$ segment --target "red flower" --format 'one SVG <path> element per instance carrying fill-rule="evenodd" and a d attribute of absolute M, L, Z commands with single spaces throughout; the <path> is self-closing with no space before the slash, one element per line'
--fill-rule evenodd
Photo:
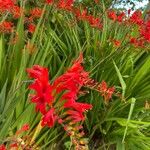
<path fill-rule="evenodd" d="M 86 120 L 85 119 L 84 115 L 81 113 L 77 111 L 72 110 L 68 110 L 67 113 L 69 115 L 68 119 L 69 119 L 73 122 L 78 122 Z"/>
<path fill-rule="evenodd" d="M 79 57 L 73 64 L 72 67 L 71 67 L 62 75 L 55 80 L 52 86 L 49 84 L 48 80 L 49 80 L 48 76 L 48 72 L 47 68 L 45 68 L 38 66 L 33 66 L 33 69 L 27 69 L 28 72 L 30 77 L 35 78 L 35 81 L 28 87 L 31 89 L 35 90 L 36 94 L 32 96 L 32 102 L 36 103 L 36 109 L 40 111 L 43 115 L 42 122 L 42 126 L 48 125 L 49 127 L 53 126 L 56 120 L 58 120 L 60 124 L 61 123 L 63 122 L 64 124 L 65 119 L 60 118 L 59 115 L 60 112 L 59 109 L 66 111 L 67 109 L 67 117 L 71 120 L 75 121 L 76 122 L 80 121 L 84 119 L 84 112 L 92 108 L 92 105 L 89 104 L 76 102 L 77 98 L 77 94 L 78 95 L 81 88 L 89 79 L 89 75 L 88 74 L 83 68 L 81 64 L 83 60 L 83 57 L 81 53 Z M 61 104 L 57 110 L 56 111 L 55 105 L 56 107 L 58 102 L 59 103 Z M 55 98 L 57 99 L 58 97 L 60 98 L 56 101 L 52 100 Z M 54 102 L 56 102 L 54 106 L 53 105 Z M 46 109 L 50 108 L 50 110 Z M 65 111 L 64 114 L 66 114 Z M 61 97 L 58 96 L 60 95 Z"/>
<path fill-rule="evenodd" d="M 11 0 L 0 0 L 0 11 L 10 11 L 14 6 L 14 2 Z"/>
<path fill-rule="evenodd" d="M 29 130 L 30 127 L 29 124 L 25 124 L 20 128 L 22 129 L 17 130 L 16 135 L 18 135 L 24 132 L 25 131 Z"/>
<path fill-rule="evenodd" d="M 130 39 L 130 43 L 133 44 L 137 44 L 137 39 L 132 37 Z"/>
<path fill-rule="evenodd" d="M 40 8 L 35 8 L 31 10 L 30 13 L 33 19 L 34 18 L 40 18 L 42 14 L 42 9 Z"/>
<path fill-rule="evenodd" d="M 59 77 L 55 80 L 53 85 L 53 89 L 56 89 L 57 92 L 60 92 L 64 90 L 68 90 L 77 92 L 84 83 L 87 79 L 88 81 L 89 76 L 87 72 L 85 72 L 81 64 L 83 60 L 83 58 L 82 53 L 79 58 L 75 61 L 71 68 L 69 68 L 66 72 L 66 73 Z"/>
<path fill-rule="evenodd" d="M 138 10 L 139 11 L 135 11 L 130 18 L 130 22 L 134 24 L 141 25 L 143 24 L 142 13 L 142 12 Z"/>
<path fill-rule="evenodd" d="M 117 47 L 119 47 L 121 44 L 122 43 L 118 40 L 113 40 L 114 45 Z"/>
<path fill-rule="evenodd" d="M 46 112 L 46 104 L 51 105 L 53 101 L 52 92 L 52 88 L 50 84 L 49 85 L 48 69 L 46 68 L 41 67 L 37 65 L 33 66 L 33 69 L 27 69 L 27 73 L 28 72 L 30 77 L 35 78 L 34 84 L 33 82 L 29 87 L 31 89 L 35 90 L 36 92 L 37 93 L 32 96 L 32 102 L 35 103 L 36 103 L 36 108 L 37 112 L 38 110 L 43 114 L 47 113 Z"/>
<path fill-rule="evenodd" d="M 100 18 L 95 18 L 91 15 L 88 16 L 88 21 L 91 26 L 92 27 L 101 29 L 102 28 L 102 24 L 100 22 Z"/>
<path fill-rule="evenodd" d="M 117 21 L 119 22 L 122 22 L 124 17 L 125 17 L 125 13 L 124 12 L 120 13 L 117 17 Z"/>
<path fill-rule="evenodd" d="M 55 110 L 56 109 L 52 108 L 43 116 L 41 125 L 43 126 L 48 125 L 50 128 L 54 126 L 55 120 L 56 122 L 57 116 L 53 113 L 55 113 Z"/>
<path fill-rule="evenodd" d="M 70 11 L 72 10 L 72 5 L 73 7 L 74 0 L 59 0 L 57 6 L 59 9 L 64 9 Z"/>
<path fill-rule="evenodd" d="M 88 110 L 92 109 L 92 105 L 90 104 L 85 103 L 73 102 L 75 103 L 70 103 L 70 107 L 68 104 L 67 108 L 68 107 L 72 108 L 81 113 L 82 113 Z"/>
<path fill-rule="evenodd" d="M 74 12 L 77 18 L 77 19 L 82 20 L 86 20 L 87 18 L 87 9 L 82 10 L 82 11 L 79 9 L 75 9 Z"/>
<path fill-rule="evenodd" d="M 102 95 L 103 96 L 104 96 L 105 103 L 109 103 L 108 102 L 112 97 L 113 92 L 114 94 L 115 88 L 114 87 L 108 88 L 107 83 L 104 81 L 102 81 L 98 88 L 98 89 Z"/>
<path fill-rule="evenodd" d="M 34 33 L 36 28 L 36 25 L 34 24 L 29 24 L 28 26 L 28 30 L 30 33 Z"/>
<path fill-rule="evenodd" d="M 150 42 L 150 21 L 149 21 L 145 22 L 145 23 L 142 27 L 141 25 L 140 33 L 141 37 L 142 37 L 146 40 L 144 41 Z"/>
<path fill-rule="evenodd" d="M 112 98 L 112 94 L 114 93 L 115 89 L 114 87 L 110 87 L 112 88 L 108 88 L 107 93 L 105 96 L 105 99 L 108 100 Z"/>
<path fill-rule="evenodd" d="M 5 21 L 1 23 L 0 24 L 0 32 L 7 33 L 8 33 L 12 32 L 13 24 L 14 23 Z"/>
<path fill-rule="evenodd" d="M 108 18 L 109 18 L 115 21 L 117 18 L 117 16 L 115 12 L 116 11 L 110 10 L 107 12 Z"/>
<path fill-rule="evenodd" d="M 16 19 L 21 17 L 21 13 L 23 12 L 23 9 L 18 6 L 14 6 L 11 11 L 11 13 L 12 13 L 14 18 Z"/>
<path fill-rule="evenodd" d="M 22 131 L 26 131 L 29 130 L 30 127 L 29 124 L 24 124 L 21 129 Z"/>

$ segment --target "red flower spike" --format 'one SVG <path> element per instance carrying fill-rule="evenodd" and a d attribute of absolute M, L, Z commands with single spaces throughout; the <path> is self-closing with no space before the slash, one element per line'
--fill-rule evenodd
<path fill-rule="evenodd" d="M 56 109 L 52 108 L 43 116 L 41 125 L 43 126 L 47 126 L 46 125 L 51 128 L 52 127 L 54 126 L 56 119 L 57 121 L 57 116 L 54 114 L 55 110 Z"/>
<path fill-rule="evenodd" d="M 65 124 L 65 121 L 69 120 L 75 122 L 79 122 L 83 120 L 85 118 L 83 113 L 87 110 L 91 109 L 92 105 L 84 103 L 80 103 L 76 102 L 77 98 L 77 96 L 82 86 L 84 86 L 89 79 L 89 75 L 88 72 L 84 71 L 84 70 L 81 64 L 83 61 L 83 56 L 81 53 L 78 59 L 74 61 L 73 65 L 62 75 L 55 80 L 52 86 L 49 84 L 48 79 L 49 81 L 48 74 L 48 70 L 45 68 L 36 65 L 31 69 L 27 69 L 27 71 L 30 77 L 35 78 L 35 81 L 28 87 L 31 89 L 35 90 L 36 92 L 37 93 L 32 96 L 32 102 L 37 104 L 36 105 L 36 109 L 40 111 L 43 115 L 42 122 L 42 126 L 48 125 L 50 127 L 54 126 L 54 124 L 56 120 L 61 124 Z M 62 94 L 60 98 L 57 102 L 63 103 L 61 104 L 63 105 L 59 107 L 62 109 L 65 109 L 65 111 L 67 107 L 67 112 L 64 114 L 68 114 L 66 119 L 64 118 L 63 120 L 58 116 L 59 114 L 58 110 L 56 111 L 52 104 L 53 104 L 53 97 L 57 96 L 58 94 Z M 51 107 L 50 111 L 46 109 L 46 105 L 50 105 L 47 108 Z"/>
<path fill-rule="evenodd" d="M 99 90 L 105 92 L 107 91 L 107 83 L 104 81 L 102 81 L 99 87 Z"/>
<path fill-rule="evenodd" d="M 53 101 L 52 91 L 52 87 L 49 83 L 48 70 L 49 69 L 41 67 L 37 65 L 34 65 L 32 69 L 27 69 L 27 71 L 30 77 L 35 78 L 35 79 L 34 83 L 30 84 L 29 87 L 31 89 L 35 90 L 36 92 L 36 94 L 32 95 L 31 98 L 33 103 L 36 103 L 36 108 L 37 112 L 38 110 L 43 114 L 47 113 L 46 112 L 46 105 L 52 105 Z"/>

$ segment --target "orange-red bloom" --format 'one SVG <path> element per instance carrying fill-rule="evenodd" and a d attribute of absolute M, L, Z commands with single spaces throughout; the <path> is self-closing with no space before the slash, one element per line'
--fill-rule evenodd
<path fill-rule="evenodd" d="M 98 90 L 99 90 L 102 96 L 104 96 L 105 103 L 109 103 L 108 102 L 112 97 L 113 92 L 114 94 L 115 88 L 113 87 L 108 88 L 108 86 L 106 82 L 104 81 L 103 80 L 99 86 Z"/>
<path fill-rule="evenodd" d="M 87 18 L 87 9 L 82 10 L 82 12 L 80 9 L 76 9 L 74 10 L 75 16 L 76 16 L 78 20 L 86 20 Z"/>
<path fill-rule="evenodd" d="M 124 17 L 125 17 L 125 13 L 123 12 L 121 12 L 117 17 L 117 21 L 120 22 L 122 22 Z"/>
<path fill-rule="evenodd" d="M 28 26 L 28 30 L 30 33 L 34 33 L 36 28 L 36 25 L 34 24 L 29 24 Z"/>
<path fill-rule="evenodd" d="M 108 18 L 109 18 L 115 21 L 117 18 L 116 12 L 112 10 L 110 10 L 107 12 Z"/>
<path fill-rule="evenodd" d="M 72 10 L 72 7 L 74 3 L 74 0 L 59 0 L 57 4 L 57 7 L 60 9 L 62 9 L 70 11 Z"/>
<path fill-rule="evenodd" d="M 14 6 L 14 1 L 10 0 L 0 0 L 0 11 L 10 11 Z"/>
<path fill-rule="evenodd" d="M 11 11 L 11 13 L 12 13 L 14 18 L 17 19 L 21 17 L 21 13 L 23 12 L 23 8 L 22 8 L 18 6 L 14 6 Z"/>
<path fill-rule="evenodd" d="M 42 14 L 42 9 L 37 7 L 33 9 L 30 11 L 31 16 L 33 17 L 31 18 L 40 18 Z"/>
<path fill-rule="evenodd" d="M 121 44 L 122 43 L 118 40 L 113 40 L 114 45 L 117 47 L 119 47 Z"/>
<path fill-rule="evenodd" d="M 13 24 L 12 22 L 5 21 L 1 23 L 0 24 L 0 32 L 4 33 L 8 33 L 12 32 Z"/>

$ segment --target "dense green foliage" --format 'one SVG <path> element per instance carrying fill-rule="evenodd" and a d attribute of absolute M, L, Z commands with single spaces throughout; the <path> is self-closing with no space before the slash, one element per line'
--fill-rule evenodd
<path fill-rule="evenodd" d="M 1 34 L 0 37 L 0 143 L 7 137 L 13 134 L 25 123 L 29 123 L 31 127 L 27 134 L 32 136 L 36 126 L 39 123 L 40 117 L 35 111 L 34 105 L 30 103 L 29 95 L 30 93 L 27 87 L 30 81 L 27 77 L 25 68 L 32 67 L 35 63 L 49 68 L 51 82 L 60 75 L 70 66 L 74 59 L 78 57 L 79 54 L 82 50 L 84 57 L 84 66 L 86 71 L 90 72 L 90 76 L 98 82 L 105 80 L 110 86 L 114 85 L 117 91 L 123 95 L 120 97 L 114 96 L 107 106 L 104 104 L 103 99 L 97 92 L 93 91 L 80 97 L 78 101 L 91 103 L 93 106 L 93 110 L 88 112 L 84 127 L 86 135 L 89 141 L 89 148 L 95 150 L 93 149 L 107 150 L 105 149 L 130 150 L 150 150 L 150 108 L 145 108 L 145 102 L 150 100 L 150 64 L 149 45 L 145 48 L 135 47 L 128 43 L 126 36 L 130 31 L 131 27 L 123 24 L 114 23 L 112 20 L 108 19 L 105 10 L 105 4 L 103 4 L 100 11 L 103 12 L 102 21 L 103 19 L 103 29 L 99 30 L 91 27 L 85 22 L 78 22 L 71 14 L 64 11 L 55 10 L 50 6 L 45 6 L 42 8 L 48 12 L 43 14 L 38 21 L 36 29 L 33 35 L 28 34 L 24 25 L 24 16 L 22 15 L 20 19 L 16 20 L 17 29 L 10 35 Z M 59 125 L 55 125 L 52 129 L 44 128 L 36 138 L 36 144 L 40 146 L 40 149 L 67 149 L 70 140 Z M 116 47 L 111 41 L 111 39 L 117 39 L 121 41 L 121 47 Z M 9 44 L 16 32 L 18 33 L 18 41 L 14 44 Z"/>

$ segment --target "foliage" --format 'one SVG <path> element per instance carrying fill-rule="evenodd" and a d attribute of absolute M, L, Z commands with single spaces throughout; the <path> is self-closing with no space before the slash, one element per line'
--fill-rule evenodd
<path fill-rule="evenodd" d="M 12 14 L 7 12 L 3 13 L 0 20 L 12 21 L 14 25 L 13 30 L 9 33 L 1 32 L 0 39 L 0 128 L 0 139 L 1 145 L 7 139 L 15 134 L 24 124 L 28 123 L 30 127 L 26 134 L 35 140 L 35 145 L 41 149 L 70 149 L 72 144 L 62 127 L 56 124 L 53 128 L 44 128 L 37 134 L 36 129 L 40 121 L 41 115 L 36 112 L 33 104 L 31 104 L 29 96 L 31 93 L 28 86 L 31 81 L 27 76 L 26 69 L 31 67 L 36 64 L 47 67 L 49 71 L 51 83 L 66 71 L 82 51 L 84 58 L 84 64 L 85 69 L 96 82 L 106 81 L 109 86 L 115 86 L 116 91 L 112 98 L 106 106 L 104 99 L 97 91 L 93 90 L 84 93 L 79 97 L 79 101 L 89 103 L 93 105 L 93 109 L 87 113 L 87 116 L 83 125 L 86 136 L 89 142 L 89 149 L 114 149 L 121 150 L 125 149 L 130 150 L 148 150 L 150 146 L 150 110 L 150 68 L 149 41 L 147 41 L 141 46 L 136 43 L 130 43 L 130 37 L 135 37 L 138 41 L 140 37 L 138 25 L 133 24 L 126 24 L 123 20 L 119 22 L 108 17 L 106 8 L 104 2 L 95 5 L 99 8 L 87 11 L 94 16 L 100 15 L 103 28 L 93 28 L 89 22 L 84 20 L 80 20 L 73 15 L 70 11 L 62 9 L 57 9 L 55 6 L 33 1 L 17 1 L 20 6 L 27 9 L 26 15 L 22 11 L 19 18 L 11 20 Z M 35 30 L 28 30 L 29 20 L 26 19 L 30 17 L 30 9 L 35 6 L 41 8 L 42 12 L 39 18 L 36 18 L 30 23 L 36 25 Z M 24 137 L 25 133 L 22 134 L 20 138 Z M 75 4 L 78 8 L 80 3 Z M 87 91 L 86 86 L 84 91 Z"/>

